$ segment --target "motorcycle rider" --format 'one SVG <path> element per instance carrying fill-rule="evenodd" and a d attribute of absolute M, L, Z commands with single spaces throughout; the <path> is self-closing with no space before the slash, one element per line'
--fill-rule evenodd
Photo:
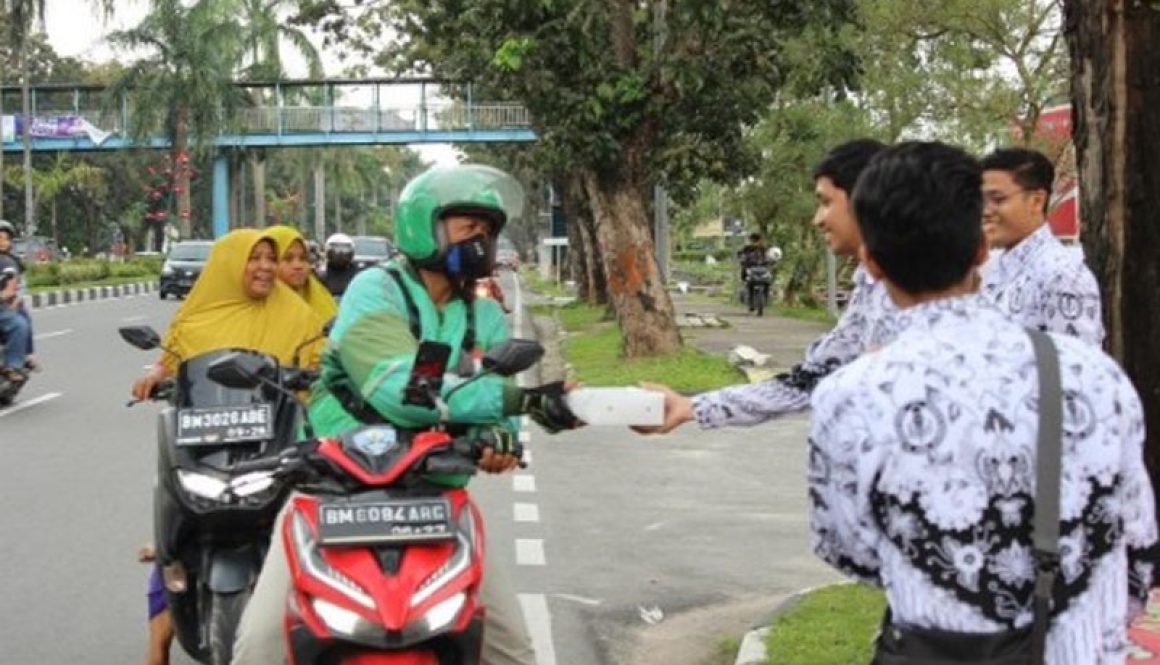
<path fill-rule="evenodd" d="M 353 261 L 354 255 L 354 243 L 350 237 L 341 233 L 337 233 L 330 236 L 326 242 L 326 263 L 322 281 L 333 296 L 337 299 L 343 296 L 354 276 L 359 272 Z"/>
<path fill-rule="evenodd" d="M 319 316 L 276 277 L 276 244 L 272 237 L 254 229 L 237 229 L 215 242 L 200 278 L 173 318 L 165 335 L 163 346 L 184 359 L 221 348 L 247 348 L 266 352 L 289 364 L 300 345 L 318 337 L 304 348 L 305 366 L 316 366 L 322 343 L 320 337 L 323 323 Z M 148 591 L 149 641 L 146 665 L 167 665 L 174 633 L 158 567 L 153 566 Z M 137 400 L 147 399 L 155 385 L 177 371 L 178 358 L 165 352 L 146 375 L 136 381 L 130 393 Z M 151 548 L 145 548 L 140 555 L 144 561 L 152 558 Z"/>
<path fill-rule="evenodd" d="M 0 340 L 6 339 L 8 329 L 13 328 L 13 335 L 19 337 L 20 333 L 15 328 L 27 328 L 27 341 L 23 347 L 24 358 L 11 366 L 7 360 L 2 366 L 17 369 L 35 370 L 39 366 L 34 356 L 32 323 L 29 311 L 23 300 L 23 274 L 25 270 L 23 262 L 11 252 L 15 235 L 15 227 L 10 223 L 0 218 L 0 273 L 5 273 L 8 277 L 0 277 L 7 285 L 8 280 L 12 280 L 11 288 L 13 293 L 5 297 L 0 305 Z M 24 326 L 6 321 L 10 316 L 2 313 L 5 309 L 23 319 Z M 13 356 L 22 349 L 14 343 Z"/>
<path fill-rule="evenodd" d="M 754 306 L 749 296 L 747 273 L 750 267 L 769 264 L 767 249 L 760 234 L 755 232 L 749 236 L 748 243 L 736 253 L 740 264 L 740 278 L 744 295 L 749 311 L 754 311 Z"/>
<path fill-rule="evenodd" d="M 359 274 L 343 298 L 322 363 L 322 376 L 311 399 L 310 415 L 317 436 L 336 435 L 368 423 L 387 421 L 407 429 L 429 427 L 440 423 L 439 411 L 403 404 L 403 394 L 420 340 L 442 342 L 452 347 L 448 370 L 444 393 L 475 372 L 481 354 L 509 337 L 504 314 L 493 300 L 472 298 L 475 279 L 491 274 L 497 234 L 523 203 L 523 190 L 507 173 L 479 164 L 430 169 L 412 180 L 402 192 L 397 208 L 396 243 L 402 256 Z M 525 412 L 552 433 L 579 425 L 563 400 L 567 387 L 559 383 L 523 390 L 511 380 L 489 375 L 459 390 L 447 405 L 449 422 L 489 429 L 498 443 L 484 451 L 478 466 L 487 472 L 503 472 L 519 462 L 512 452 L 518 426 L 514 417 Z M 234 665 L 263 665 L 284 662 L 283 618 L 291 580 L 280 538 L 275 538 L 240 626 L 234 652 Z M 486 611 L 482 662 L 492 665 L 534 665 L 534 655 L 514 594 L 501 576 L 503 570 L 486 560 L 481 595 Z M 468 477 L 442 476 L 429 479 L 447 485 L 464 486 Z"/>
<path fill-rule="evenodd" d="M 288 226 L 279 225 L 266 228 L 266 233 L 274 239 L 279 248 L 278 265 L 278 278 L 297 293 L 319 316 L 324 322 L 330 320 L 337 313 L 337 304 L 327 288 L 313 273 L 308 246 L 300 231 Z"/>

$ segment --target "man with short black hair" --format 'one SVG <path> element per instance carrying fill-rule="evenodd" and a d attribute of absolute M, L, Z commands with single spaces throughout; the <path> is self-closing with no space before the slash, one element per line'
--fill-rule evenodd
<path fill-rule="evenodd" d="M 1096 280 L 1082 260 L 1082 255 L 1067 248 L 1054 236 L 1046 219 L 1054 184 L 1054 167 L 1042 153 L 1024 148 L 1006 148 L 992 152 L 983 159 L 983 229 L 994 253 L 981 269 L 981 292 L 1014 320 L 1028 327 L 1072 335 L 1096 346 L 1102 345 L 1104 334 L 1101 315 L 1101 300 Z"/>
<path fill-rule="evenodd" d="M 982 237 L 982 168 L 964 151 L 938 143 L 906 143 L 884 150 L 861 175 L 852 200 L 863 243 L 863 266 L 883 283 L 898 308 L 900 331 L 894 341 L 834 372 L 818 384 L 811 401 L 809 496 L 814 552 L 848 576 L 885 588 L 890 614 L 888 636 L 933 629 L 958 636 L 969 648 L 990 643 L 993 634 L 1030 625 L 1037 564 L 1032 543 L 1040 397 L 1036 360 L 1028 332 L 976 293 L 974 271 L 988 253 Z M 1050 334 L 1062 368 L 1062 429 L 1058 569 L 1045 660 L 1053 665 L 1123 664 L 1127 625 L 1142 607 L 1153 578 L 1153 558 L 1157 537 L 1152 486 L 1143 461 L 1144 426 L 1141 402 L 1124 372 L 1099 349 L 1059 333 Z M 923 662 L 996 662 L 993 653 L 929 653 Z"/>
<path fill-rule="evenodd" d="M 750 426 L 808 408 L 810 393 L 818 381 L 836 368 L 848 363 L 876 345 L 891 340 L 896 332 L 895 309 L 882 285 L 859 266 L 853 274 L 854 288 L 845 310 L 834 328 L 810 344 L 802 363 L 768 381 L 732 386 L 699 394 L 691 398 L 681 395 L 662 385 L 651 384 L 646 387 L 666 393 L 664 425 L 637 429 L 644 433 L 666 433 L 693 419 L 704 429 L 731 426 Z M 861 172 L 876 154 L 886 147 L 873 139 L 858 139 L 834 147 L 814 169 L 816 208 L 814 222 L 832 252 L 842 257 L 857 258 L 862 240 L 850 209 L 849 198 Z"/>

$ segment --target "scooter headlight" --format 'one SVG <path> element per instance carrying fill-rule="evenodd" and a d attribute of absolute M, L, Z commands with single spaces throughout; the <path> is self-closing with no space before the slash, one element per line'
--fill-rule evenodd
<path fill-rule="evenodd" d="M 298 509 L 291 512 L 292 518 L 291 528 L 294 547 L 301 565 L 311 576 L 370 610 L 375 607 L 374 601 L 364 589 L 355 582 L 336 570 L 323 560 L 319 551 L 315 537 L 304 515 Z"/>
<path fill-rule="evenodd" d="M 314 611 L 328 628 L 335 632 L 360 641 L 377 639 L 383 632 L 380 628 L 357 613 L 320 598 L 313 598 L 311 602 Z"/>
<path fill-rule="evenodd" d="M 433 634 L 441 631 L 448 627 L 459 614 L 466 600 L 466 595 L 463 591 L 435 605 L 424 617 L 427 631 Z"/>
<path fill-rule="evenodd" d="M 199 497 L 216 501 L 221 499 L 228 486 L 225 481 L 210 475 L 178 469 L 176 475 L 184 491 Z"/>

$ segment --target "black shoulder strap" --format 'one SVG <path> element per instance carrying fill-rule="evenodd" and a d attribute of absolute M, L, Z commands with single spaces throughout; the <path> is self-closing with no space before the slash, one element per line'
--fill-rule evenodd
<path fill-rule="evenodd" d="M 394 267 L 380 266 L 397 284 L 402 294 L 407 311 L 409 328 L 415 340 L 421 340 L 421 320 L 418 308 L 398 269 Z M 475 319 L 474 302 L 465 301 L 466 329 L 462 344 L 463 351 L 470 352 L 475 349 Z"/>

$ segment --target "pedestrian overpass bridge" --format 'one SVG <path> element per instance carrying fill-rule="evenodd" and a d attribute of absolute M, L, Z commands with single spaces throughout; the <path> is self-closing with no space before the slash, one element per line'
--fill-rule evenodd
<path fill-rule="evenodd" d="M 200 142 L 213 150 L 213 225 L 215 237 L 228 231 L 229 178 L 227 152 L 234 149 L 257 148 L 311 147 L 461 143 L 531 142 L 536 139 L 526 107 L 516 102 L 477 99 L 472 86 L 431 79 L 324 79 L 236 83 L 250 102 L 224 121 L 216 134 Z M 97 85 L 43 84 L 30 88 L 31 150 L 38 152 L 162 149 L 171 147 L 171 140 L 158 128 L 138 140 L 131 134 L 135 126 L 128 98 Z M 9 115 L 21 108 L 20 87 L 4 86 L 0 91 L 4 112 Z M 17 136 L 10 125 L 5 125 L 0 144 L 6 154 L 23 151 L 22 135 Z"/>

